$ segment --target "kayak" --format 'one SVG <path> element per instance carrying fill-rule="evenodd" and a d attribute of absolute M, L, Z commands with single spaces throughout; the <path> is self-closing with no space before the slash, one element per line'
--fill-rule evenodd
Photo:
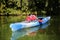
<path fill-rule="evenodd" d="M 26 36 L 24 35 L 29 35 L 29 33 L 31 33 L 35 32 L 36 33 L 40 28 L 40 26 L 36 27 L 28 28 L 16 31 L 12 32 L 11 40 L 15 40 L 19 38 Z M 44 23 L 46 24 L 41 25 L 41 29 L 43 29 L 47 28 L 50 24 L 48 23 Z"/>
<path fill-rule="evenodd" d="M 41 25 L 38 20 L 35 20 L 31 22 L 22 22 L 12 23 L 11 22 L 10 27 L 12 31 L 16 31 L 24 28 L 32 27 L 36 26 Z M 51 17 L 49 16 L 47 17 L 42 17 L 43 19 L 42 18 L 43 22 L 40 23 L 44 24 L 49 21 Z M 39 18 L 40 18 L 40 17 L 39 16 Z"/>
<path fill-rule="evenodd" d="M 15 40 L 26 35 L 29 35 L 29 33 L 35 32 L 40 28 L 38 27 L 34 27 L 32 28 L 24 29 L 12 32 L 11 40 Z"/>

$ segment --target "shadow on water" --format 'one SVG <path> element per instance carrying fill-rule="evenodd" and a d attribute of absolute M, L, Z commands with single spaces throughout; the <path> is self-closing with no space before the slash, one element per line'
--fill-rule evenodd
<path fill-rule="evenodd" d="M 52 16 L 50 24 L 51 24 L 46 31 L 46 34 L 50 36 L 48 38 L 51 40 L 51 39 L 56 40 L 60 40 L 59 36 L 60 38 L 60 16 Z"/>
<path fill-rule="evenodd" d="M 9 27 L 8 18 L 7 16 L 0 16 L 0 39 L 3 40 L 9 40 L 11 32 Z"/>
<path fill-rule="evenodd" d="M 36 32 L 41 29 L 44 29 L 48 27 L 48 25 L 51 25 L 48 23 L 44 24 L 43 25 L 30 28 L 28 28 L 20 30 L 13 32 L 12 31 L 12 35 L 11 40 L 16 40 L 21 37 L 24 37 L 25 35 L 32 36 L 36 35 Z"/>
<path fill-rule="evenodd" d="M 17 22 L 21 21 L 23 19 L 19 18 L 22 16 L 0 16 L 0 39 L 3 40 L 10 40 L 11 32 L 10 26 L 9 28 L 10 23 Z"/>
<path fill-rule="evenodd" d="M 49 28 L 48 26 L 48 29 L 47 32 L 48 30 L 47 34 L 51 34 L 60 35 L 60 16 L 52 16 L 51 21 L 51 23 L 49 24 L 51 24 Z"/>

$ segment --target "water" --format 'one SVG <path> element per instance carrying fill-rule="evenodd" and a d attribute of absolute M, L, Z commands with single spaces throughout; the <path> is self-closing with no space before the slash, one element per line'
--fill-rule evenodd
<path fill-rule="evenodd" d="M 24 20 L 25 16 L 21 17 L 23 16 L 0 16 L 0 40 L 10 40 L 14 39 L 15 40 L 15 39 L 18 40 L 59 40 L 60 38 L 59 39 L 60 35 L 60 21 L 59 16 L 52 16 L 50 21 L 50 25 L 49 26 L 48 23 L 46 27 L 48 28 L 41 30 L 40 31 L 39 27 L 30 28 L 21 30 L 20 31 L 12 32 L 9 26 L 11 23 L 19 22 Z M 44 27 L 46 24 L 45 25 L 41 25 Z M 32 30 L 34 31 L 31 31 Z M 34 33 L 31 33 L 32 32 Z M 30 33 L 30 34 L 29 35 L 29 33 Z M 27 35 L 28 35 L 28 36 L 27 37 Z M 11 39 L 11 38 L 12 38 L 12 39 Z"/>

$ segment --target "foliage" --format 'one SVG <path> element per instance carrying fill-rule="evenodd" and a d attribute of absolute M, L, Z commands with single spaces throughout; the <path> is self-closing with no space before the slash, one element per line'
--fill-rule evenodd
<path fill-rule="evenodd" d="M 19 10 L 23 12 L 32 11 L 37 11 L 38 16 L 39 15 L 43 13 L 43 14 L 50 15 L 56 15 L 58 13 L 59 15 L 59 6 L 60 0 L 0 0 L 0 6 L 1 4 L 0 9 L 0 13 L 2 13 L 6 10 L 10 8 L 13 10 L 17 10 L 15 11 Z M 11 9 L 10 12 L 12 13 Z M 46 12 L 41 12 L 44 11 Z M 8 12 L 9 14 L 9 11 Z"/>

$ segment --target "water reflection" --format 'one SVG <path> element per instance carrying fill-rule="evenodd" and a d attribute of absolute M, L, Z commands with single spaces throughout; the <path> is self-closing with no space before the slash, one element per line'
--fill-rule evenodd
<path fill-rule="evenodd" d="M 29 36 L 33 35 L 32 36 L 36 35 L 37 30 L 42 29 L 44 29 L 48 27 L 49 23 L 45 23 L 47 24 L 44 24 L 40 26 L 29 28 L 20 30 L 13 32 L 12 31 L 12 35 L 11 40 L 17 40 L 17 39 L 26 35 L 31 35 Z"/>
<path fill-rule="evenodd" d="M 1 40 L 10 40 L 10 38 L 15 39 L 15 38 L 17 39 L 20 38 L 21 39 L 20 37 L 22 37 L 22 40 L 36 40 L 36 39 L 39 39 L 39 40 L 45 40 L 46 39 L 46 40 L 60 40 L 60 16 L 52 16 L 50 21 L 50 25 L 48 23 L 49 27 L 47 26 L 48 28 L 46 29 L 46 31 L 44 30 L 46 32 L 46 34 L 40 32 L 40 30 L 37 33 L 38 35 L 36 35 L 36 37 L 34 37 L 34 39 L 33 39 L 33 37 L 31 38 L 28 37 L 28 39 L 26 37 L 23 38 L 23 36 L 20 36 L 20 34 L 22 34 L 23 35 L 24 33 L 20 33 L 25 31 L 22 31 L 20 32 L 19 30 L 18 33 L 15 34 L 12 33 L 12 37 L 11 37 L 11 30 L 9 26 L 11 23 L 20 22 L 21 20 L 23 21 L 24 16 L 23 18 L 21 16 L 9 16 L 8 18 L 7 16 L 0 16 L 0 38 Z M 37 32 L 31 32 L 31 33 L 28 33 L 28 36 L 29 34 L 34 36 L 33 34 Z M 27 30 L 27 31 L 30 30 L 30 28 L 29 29 L 24 29 Z M 17 35 L 17 37 L 14 37 L 14 35 Z M 45 28 L 47 27 L 45 26 Z M 27 33 L 26 31 L 25 33 Z M 24 35 L 25 36 L 26 34 Z M 43 26 L 43 25 L 42 26 Z M 41 27 L 41 26 L 40 26 Z M 43 28 L 44 29 L 44 28 Z M 15 32 L 14 32 L 15 33 Z M 36 38 L 37 37 L 37 38 Z"/>

